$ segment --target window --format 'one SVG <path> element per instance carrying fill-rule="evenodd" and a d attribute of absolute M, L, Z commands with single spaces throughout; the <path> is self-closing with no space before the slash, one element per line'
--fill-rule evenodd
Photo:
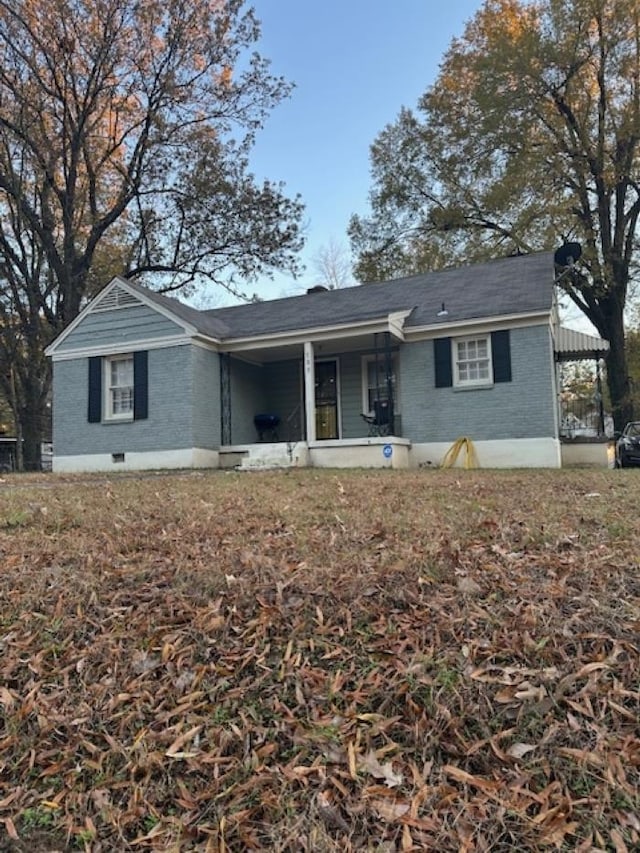
<path fill-rule="evenodd" d="M 105 358 L 105 384 L 106 398 L 105 413 L 106 419 L 129 419 L 133 418 L 134 394 L 134 362 L 133 355 Z"/>
<path fill-rule="evenodd" d="M 488 385 L 493 383 L 490 336 L 459 339 L 454 341 L 454 385 L 461 386 Z"/>
<path fill-rule="evenodd" d="M 449 388 L 453 386 L 460 388 L 485 388 L 496 383 L 508 383 L 512 381 L 511 355 L 511 338 L 509 330 L 496 330 L 487 335 L 455 338 L 447 337 L 434 339 L 433 346 L 435 388 Z"/>
<path fill-rule="evenodd" d="M 88 359 L 88 404 L 87 415 L 89 423 L 96 423 L 140 420 L 148 418 L 148 351 L 137 351 L 132 354 L 120 354 L 116 356 L 93 356 Z"/>
<path fill-rule="evenodd" d="M 374 401 L 379 400 L 388 400 L 388 390 L 386 370 L 386 357 L 382 355 L 377 358 L 373 356 L 363 356 L 363 412 L 368 413 L 374 412 Z M 391 386 L 395 414 L 399 413 L 398 403 L 397 358 L 394 354 L 392 358 Z"/>

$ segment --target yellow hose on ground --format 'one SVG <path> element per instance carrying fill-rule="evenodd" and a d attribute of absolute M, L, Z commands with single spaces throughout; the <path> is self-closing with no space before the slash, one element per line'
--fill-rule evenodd
<path fill-rule="evenodd" d="M 464 449 L 465 453 L 464 468 L 469 469 L 479 467 L 477 455 L 472 440 L 465 436 L 456 439 L 445 455 L 441 464 L 441 468 L 447 468 L 454 467 L 460 453 Z"/>

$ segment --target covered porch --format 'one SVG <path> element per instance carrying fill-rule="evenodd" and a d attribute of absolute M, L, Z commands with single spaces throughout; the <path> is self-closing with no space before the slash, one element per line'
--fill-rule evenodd
<path fill-rule="evenodd" d="M 236 344 L 220 355 L 221 445 L 219 453 L 221 467 L 315 466 L 320 467 L 408 467 L 409 440 L 402 438 L 399 379 L 399 346 L 403 339 L 400 316 L 389 316 L 332 335 L 310 334 L 303 340 L 274 340 Z"/>

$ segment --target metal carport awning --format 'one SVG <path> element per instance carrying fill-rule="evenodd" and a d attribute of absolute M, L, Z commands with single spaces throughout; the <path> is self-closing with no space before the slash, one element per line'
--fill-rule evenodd
<path fill-rule="evenodd" d="M 572 361 L 586 359 L 599 359 L 605 357 L 609 349 L 609 343 L 605 339 L 561 326 L 556 332 L 554 349 L 556 361 Z"/>

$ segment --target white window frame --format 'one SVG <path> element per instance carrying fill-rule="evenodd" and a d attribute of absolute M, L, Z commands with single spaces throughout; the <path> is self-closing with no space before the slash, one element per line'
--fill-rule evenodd
<path fill-rule="evenodd" d="M 486 387 L 494 384 L 491 342 L 491 333 L 487 334 L 453 338 L 452 343 L 453 373 L 453 387 L 463 388 Z M 468 348 L 469 344 L 485 343 L 486 347 L 486 355 L 481 358 L 460 358 L 460 345 Z M 486 363 L 487 371 L 487 376 L 470 378 L 461 376 L 461 364 L 479 364 Z"/>
<path fill-rule="evenodd" d="M 376 358 L 375 354 L 362 356 L 361 363 L 362 393 L 362 412 L 366 414 L 373 414 L 369 402 L 369 365 L 376 362 Z M 392 352 L 392 369 L 395 379 L 394 392 L 394 416 L 400 416 L 400 405 L 399 364 L 398 352 Z M 378 356 L 378 363 L 384 366 L 384 360 L 386 355 Z M 386 399 L 386 388 L 385 393 L 383 399 Z"/>
<path fill-rule="evenodd" d="M 103 409 L 105 421 L 132 421 L 134 418 L 134 358 L 132 353 L 120 354 L 104 358 L 103 365 L 103 386 L 104 390 Z M 112 385 L 112 365 L 118 362 L 130 362 L 131 366 L 131 385 Z M 130 389 L 130 408 L 125 411 L 118 412 L 114 412 L 114 396 L 113 392 L 120 389 Z"/>

